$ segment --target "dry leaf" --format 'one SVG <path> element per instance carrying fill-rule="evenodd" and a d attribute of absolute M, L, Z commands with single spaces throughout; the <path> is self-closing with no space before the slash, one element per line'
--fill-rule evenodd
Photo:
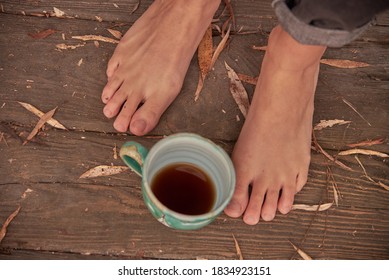
<path fill-rule="evenodd" d="M 33 192 L 33 190 L 29 188 L 27 188 L 23 193 L 21 196 L 22 199 L 25 199 L 27 196 L 27 194 Z"/>
<path fill-rule="evenodd" d="M 73 39 L 76 39 L 86 41 L 100 41 L 114 44 L 118 44 L 119 42 L 119 41 L 114 39 L 98 35 L 85 35 L 81 36 L 72 36 Z"/>
<path fill-rule="evenodd" d="M 28 35 L 35 39 L 42 39 L 47 37 L 55 33 L 56 31 L 52 29 L 47 29 L 40 32 L 36 33 L 29 33 Z"/>
<path fill-rule="evenodd" d="M 348 121 L 335 119 L 333 120 L 321 120 L 319 124 L 317 124 L 314 128 L 314 130 L 322 130 L 324 128 L 331 127 L 335 125 L 342 125 L 347 124 L 352 122 L 350 121 Z"/>
<path fill-rule="evenodd" d="M 58 18 L 64 17 L 65 14 L 66 13 L 61 10 L 55 7 L 53 7 L 54 11 L 54 16 L 56 17 L 60 17 Z"/>
<path fill-rule="evenodd" d="M 235 246 L 237 253 L 237 254 L 239 258 L 239 260 L 243 260 L 243 256 L 239 245 L 233 233 L 232 235 L 234 240 Z"/>
<path fill-rule="evenodd" d="M 233 97 L 244 117 L 246 117 L 249 107 L 249 101 L 247 93 L 235 71 L 225 62 L 225 66 L 227 70 L 229 79 L 230 79 L 230 91 Z"/>
<path fill-rule="evenodd" d="M 138 1 L 133 7 L 131 11 L 130 10 L 130 15 L 134 13 L 138 8 L 140 3 L 140 1 Z"/>
<path fill-rule="evenodd" d="M 357 155 L 356 154 L 355 158 L 360 166 L 361 166 L 362 169 L 366 178 L 375 184 L 383 188 L 388 191 L 389 191 L 389 186 L 388 186 L 383 183 L 379 181 L 380 182 L 377 182 L 368 175 L 365 168 L 362 163 L 359 159 Z"/>
<path fill-rule="evenodd" d="M 233 24 L 234 30 L 236 29 L 236 25 L 234 12 L 232 6 L 230 2 L 230 0 L 224 0 L 227 10 L 228 9 L 230 16 L 231 19 Z"/>
<path fill-rule="evenodd" d="M 212 59 L 210 67 L 211 68 L 213 67 L 217 59 L 222 51 L 225 47 L 227 41 L 229 37 L 231 28 L 231 26 L 230 24 L 226 34 L 224 36 L 221 41 L 218 45 L 212 57 Z"/>
<path fill-rule="evenodd" d="M 2 226 L 1 230 L 0 231 L 0 243 L 1 243 L 5 236 L 7 231 L 7 228 L 11 222 L 18 214 L 21 208 L 21 206 L 19 206 L 6 220 Z"/>
<path fill-rule="evenodd" d="M 84 44 L 71 45 L 67 45 L 63 43 L 59 44 L 57 44 L 56 47 L 58 50 L 63 50 L 74 49 L 85 46 L 85 42 Z"/>
<path fill-rule="evenodd" d="M 345 155 L 361 154 L 366 155 L 376 156 L 380 157 L 385 158 L 389 157 L 389 155 L 381 152 L 373 151 L 375 150 L 359 149 L 355 148 L 355 149 L 348 150 L 339 152 L 338 155 L 344 156 Z"/>
<path fill-rule="evenodd" d="M 37 116 L 41 118 L 43 117 L 44 113 L 32 105 L 27 103 L 21 102 L 17 102 L 21 105 L 26 109 L 31 112 Z M 50 125 L 55 128 L 62 129 L 62 130 L 66 130 L 68 129 L 55 119 L 53 117 L 46 122 Z"/>
<path fill-rule="evenodd" d="M 329 160 L 333 162 L 342 168 L 348 171 L 352 171 L 354 170 L 343 163 L 336 159 L 330 155 L 321 147 L 317 141 L 314 133 L 312 133 L 312 137 L 314 145 L 316 149 L 315 150 L 319 152 L 329 159 Z"/>
<path fill-rule="evenodd" d="M 83 61 L 82 57 L 77 64 L 79 67 L 82 65 Z"/>
<path fill-rule="evenodd" d="M 324 64 L 329 65 L 334 67 L 351 69 L 352 68 L 357 68 L 366 67 L 370 66 L 370 64 L 362 62 L 348 60 L 334 59 L 321 59 L 320 62 Z"/>
<path fill-rule="evenodd" d="M 198 61 L 201 74 L 204 80 L 205 77 L 208 73 L 211 68 L 212 55 L 213 51 L 212 30 L 211 24 L 206 31 L 198 47 Z"/>
<path fill-rule="evenodd" d="M 252 49 L 262 51 L 266 51 L 267 50 L 267 46 L 257 46 L 253 45 L 252 48 Z"/>
<path fill-rule="evenodd" d="M 343 102 L 346 104 L 355 112 L 366 122 L 368 122 L 366 123 L 370 126 L 372 125 L 361 115 L 351 103 L 352 102 L 347 101 L 346 99 L 342 97 Z"/>
<path fill-rule="evenodd" d="M 242 82 L 245 82 L 252 85 L 256 85 L 257 83 L 258 77 L 254 77 L 239 73 L 237 73 L 237 74 L 239 78 Z"/>
<path fill-rule="evenodd" d="M 123 35 L 122 32 L 118 31 L 119 30 L 109 29 L 108 27 L 107 31 L 112 34 L 115 38 L 120 40 L 121 39 Z"/>
<path fill-rule="evenodd" d="M 197 101 L 199 97 L 201 91 L 203 87 L 205 78 L 211 68 L 212 56 L 213 49 L 212 32 L 212 26 L 210 25 L 206 31 L 198 47 L 198 61 L 200 73 L 199 75 L 199 79 L 197 87 L 195 94 L 195 101 Z"/>
<path fill-rule="evenodd" d="M 98 22 L 102 23 L 100 22 L 103 22 L 103 18 L 99 16 L 95 16 L 95 18 Z"/>
<path fill-rule="evenodd" d="M 291 242 L 289 241 L 290 243 L 299 255 L 305 260 L 312 260 L 312 258 L 307 254 L 296 246 Z"/>
<path fill-rule="evenodd" d="M 126 166 L 117 166 L 103 165 L 99 165 L 101 166 L 97 166 L 89 170 L 84 173 L 79 177 L 80 179 L 85 178 L 91 178 L 103 176 L 108 176 L 118 174 L 128 170 L 129 168 Z"/>
<path fill-rule="evenodd" d="M 337 190 L 334 183 L 332 185 L 334 197 L 334 201 L 336 206 L 338 207 L 339 204 L 338 203 L 339 198 Z"/>
<path fill-rule="evenodd" d="M 113 157 L 115 160 L 118 159 L 118 155 L 116 142 L 113 149 Z"/>
<path fill-rule="evenodd" d="M 382 144 L 384 143 L 384 138 L 380 138 L 378 139 L 372 140 L 368 140 L 357 143 L 352 144 L 348 144 L 347 146 L 353 148 L 364 146 L 370 146 Z"/>
<path fill-rule="evenodd" d="M 297 210 L 314 211 L 324 211 L 329 209 L 333 204 L 333 202 L 324 204 L 317 205 L 313 205 L 299 204 L 295 204 L 292 206 L 292 210 Z"/>
<path fill-rule="evenodd" d="M 48 120 L 50 120 L 54 114 L 57 108 L 56 106 L 55 108 L 44 114 L 40 119 L 34 128 L 23 143 L 23 145 L 27 144 L 38 132 Z"/>

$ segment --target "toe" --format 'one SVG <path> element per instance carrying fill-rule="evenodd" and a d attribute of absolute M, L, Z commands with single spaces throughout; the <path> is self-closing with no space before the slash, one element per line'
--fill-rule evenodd
<path fill-rule="evenodd" d="M 283 214 L 287 214 L 291 209 L 293 204 L 295 192 L 294 189 L 294 187 L 289 186 L 287 187 L 283 187 L 278 204 L 278 210 Z"/>
<path fill-rule="evenodd" d="M 249 183 L 245 183 L 241 182 L 243 183 L 237 183 L 236 185 L 234 194 L 230 202 L 224 210 L 225 214 L 231 217 L 236 218 L 241 216 L 245 210 L 247 206 L 248 202 L 248 195 L 249 197 L 248 191 Z M 238 175 L 237 178 L 239 178 Z"/>
<path fill-rule="evenodd" d="M 132 116 L 134 113 L 140 102 L 141 101 L 134 96 L 131 96 L 131 97 L 127 99 L 120 111 L 113 125 L 116 130 L 120 132 L 126 132 L 128 129 Z"/>
<path fill-rule="evenodd" d="M 111 99 L 121 86 L 123 82 L 121 79 L 117 78 L 113 78 L 109 80 L 103 90 L 101 98 L 104 104 L 107 104 L 109 101 Z"/>
<path fill-rule="evenodd" d="M 254 182 L 253 187 L 253 188 L 248 205 L 243 218 L 244 222 L 249 225 L 254 225 L 258 223 L 259 221 L 265 194 L 265 189 L 261 187 L 263 186 L 261 182 Z"/>
<path fill-rule="evenodd" d="M 261 216 L 264 221 L 270 221 L 274 219 L 276 213 L 278 200 L 279 200 L 279 191 L 276 187 L 275 189 L 269 189 L 266 194 L 265 200 L 262 207 Z"/>
<path fill-rule="evenodd" d="M 301 170 L 297 176 L 296 181 L 296 192 L 302 191 L 301 190 L 307 182 L 308 178 L 308 168 L 305 168 Z"/>
<path fill-rule="evenodd" d="M 153 96 L 153 98 L 146 100 L 142 106 L 136 111 L 132 118 L 130 125 L 130 131 L 137 136 L 141 136 L 146 134 L 152 130 L 155 127 L 163 113 L 171 103 L 169 100 L 165 100 L 159 96 Z"/>
<path fill-rule="evenodd" d="M 106 74 L 109 80 L 112 77 L 119 65 L 119 61 L 116 58 L 115 53 L 110 60 L 109 60 L 106 72 Z"/>
<path fill-rule="evenodd" d="M 111 118 L 115 116 L 119 113 L 121 107 L 126 100 L 127 98 L 127 94 L 126 94 L 122 91 L 118 91 L 108 102 L 105 106 L 103 110 L 104 115 L 108 118 Z"/>

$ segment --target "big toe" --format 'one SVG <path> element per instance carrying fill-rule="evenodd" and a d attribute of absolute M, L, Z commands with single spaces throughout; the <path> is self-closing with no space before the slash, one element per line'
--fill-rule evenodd
<path fill-rule="evenodd" d="M 146 134 L 152 130 L 157 124 L 161 116 L 170 104 L 172 102 L 167 102 L 165 100 L 158 98 L 153 98 L 155 99 L 146 100 L 144 104 L 136 111 L 132 118 L 130 125 L 130 130 L 133 134 L 138 136 L 142 136 Z"/>
<path fill-rule="evenodd" d="M 230 202 L 224 210 L 225 214 L 231 217 L 236 218 L 241 216 L 245 210 L 247 206 L 248 202 L 248 190 L 249 184 L 242 183 L 238 183 L 236 186 L 234 194 Z M 239 178 L 239 175 L 237 175 L 237 178 Z"/>

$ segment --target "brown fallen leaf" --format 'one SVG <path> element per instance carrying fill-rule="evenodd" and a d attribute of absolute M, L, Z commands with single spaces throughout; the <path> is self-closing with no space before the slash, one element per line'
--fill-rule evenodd
<path fill-rule="evenodd" d="M 388 191 L 389 191 L 389 186 L 388 186 L 383 183 L 379 181 L 378 182 L 371 178 L 367 173 L 365 168 L 362 163 L 359 159 L 357 155 L 356 154 L 355 159 L 356 159 L 358 163 L 361 167 L 363 171 L 365 176 L 368 180 L 381 187 Z"/>
<path fill-rule="evenodd" d="M 106 176 L 115 175 L 123 172 L 128 170 L 130 168 L 126 166 L 119 166 L 103 165 L 99 165 L 89 170 L 84 173 L 79 177 L 80 179 L 87 178 L 93 178 L 102 176 Z"/>
<path fill-rule="evenodd" d="M 198 61 L 201 74 L 204 78 L 208 73 L 211 67 L 212 56 L 213 52 L 213 51 L 212 29 L 211 24 L 206 31 L 198 47 Z"/>
<path fill-rule="evenodd" d="M 103 18 L 99 16 L 95 16 L 95 18 L 98 22 L 102 23 L 100 22 L 103 22 Z"/>
<path fill-rule="evenodd" d="M 354 170 L 343 163 L 336 159 L 330 155 L 321 147 L 317 141 L 315 134 L 316 133 L 312 133 L 312 138 L 315 150 L 318 152 L 319 152 L 329 159 L 329 160 L 333 162 L 339 166 L 343 169 L 347 170 L 348 171 L 352 171 Z"/>
<path fill-rule="evenodd" d="M 237 254 L 239 258 L 239 260 L 243 260 L 244 259 L 239 245 L 234 235 L 235 234 L 232 234 L 234 241 Z"/>
<path fill-rule="evenodd" d="M 231 20 L 232 20 L 232 22 L 234 30 L 236 29 L 236 24 L 234 12 L 231 4 L 230 0 L 224 0 L 225 5 L 229 12 Z"/>
<path fill-rule="evenodd" d="M 116 142 L 113 148 L 113 157 L 115 160 L 119 158 L 118 157 L 117 147 Z"/>
<path fill-rule="evenodd" d="M 372 150 L 362 149 L 354 148 L 356 149 L 352 149 L 344 151 L 339 152 L 338 155 L 342 156 L 347 155 L 361 154 L 366 155 L 375 156 L 385 158 L 389 157 L 389 155 L 384 153 Z"/>
<path fill-rule="evenodd" d="M 313 260 L 309 255 L 300 249 L 291 242 L 289 241 L 290 243 L 299 255 L 305 260 Z"/>
<path fill-rule="evenodd" d="M 5 236 L 7 231 L 7 228 L 11 222 L 18 214 L 21 208 L 21 206 L 19 206 L 6 220 L 2 226 L 1 230 L 0 231 L 0 243 L 1 243 Z"/>
<path fill-rule="evenodd" d="M 257 46 L 253 45 L 252 48 L 252 49 L 262 51 L 266 51 L 267 50 L 267 46 Z"/>
<path fill-rule="evenodd" d="M 341 198 L 341 195 L 337 184 L 331 169 L 330 167 L 327 167 L 328 176 L 332 181 L 332 186 L 334 198 L 335 205 L 338 207 L 339 203 L 339 198 Z"/>
<path fill-rule="evenodd" d="M 56 47 L 59 50 L 65 50 L 72 49 L 72 50 L 77 48 L 85 46 L 85 42 L 84 44 L 71 45 L 67 45 L 63 43 L 59 43 L 61 44 L 57 44 Z"/>
<path fill-rule="evenodd" d="M 133 4 L 133 6 L 130 11 L 130 15 L 134 13 L 138 8 L 140 3 L 140 2 L 139 0 L 138 2 Z"/>
<path fill-rule="evenodd" d="M 371 65 L 370 64 L 362 62 L 348 60 L 334 59 L 321 59 L 320 61 L 321 63 L 335 67 L 348 69 L 355 68 L 367 67 Z"/>
<path fill-rule="evenodd" d="M 354 148 L 358 147 L 367 146 L 379 145 L 384 143 L 384 138 L 380 138 L 378 139 L 372 140 L 368 140 L 357 143 L 349 144 L 346 145 L 349 147 Z"/>
<path fill-rule="evenodd" d="M 340 119 L 336 119 L 332 120 L 321 120 L 320 123 L 314 126 L 314 130 L 321 130 L 325 128 L 331 127 L 335 125 L 342 125 L 351 123 L 351 121 L 339 120 Z"/>
<path fill-rule="evenodd" d="M 252 85 L 256 85 L 257 83 L 258 77 L 253 77 L 245 74 L 237 73 L 238 76 L 241 81 Z"/>
<path fill-rule="evenodd" d="M 52 16 L 54 16 L 60 18 L 64 17 L 65 16 L 65 12 L 64 12 L 61 10 L 55 7 L 53 7 L 54 12 Z"/>
<path fill-rule="evenodd" d="M 40 32 L 34 33 L 29 33 L 28 35 L 35 39 L 42 39 L 47 37 L 55 33 L 57 31 L 53 29 L 47 29 Z"/>
<path fill-rule="evenodd" d="M 290 210 L 297 210 L 314 211 L 324 211 L 329 209 L 333 204 L 333 202 L 324 204 L 316 205 L 312 205 L 300 204 L 296 204 L 292 205 L 292 209 Z"/>
<path fill-rule="evenodd" d="M 360 114 L 357 110 L 352 104 L 352 103 L 347 100 L 346 99 L 342 97 L 343 102 L 347 105 L 356 113 L 370 126 L 372 125 L 364 118 L 362 114 Z"/>
<path fill-rule="evenodd" d="M 120 31 L 108 28 L 107 31 L 115 37 L 115 38 L 120 40 L 121 39 L 123 35 L 121 31 L 120 33 Z"/>
<path fill-rule="evenodd" d="M 19 104 L 32 113 L 41 118 L 43 117 L 44 113 L 32 105 L 27 103 L 21 102 L 18 101 Z M 61 129 L 63 130 L 67 130 L 67 128 L 55 119 L 53 117 L 46 122 L 50 125 L 55 128 Z"/>
<path fill-rule="evenodd" d="M 100 41 L 114 44 L 118 44 L 119 42 L 119 40 L 117 40 L 110 38 L 99 35 L 84 35 L 82 36 L 72 36 L 73 39 L 76 39 L 84 41 Z"/>
<path fill-rule="evenodd" d="M 246 117 L 249 107 L 249 101 L 247 93 L 243 85 L 239 79 L 239 78 L 234 70 L 225 62 L 225 66 L 227 70 L 229 79 L 230 79 L 230 91 L 241 112 L 244 117 Z"/>
<path fill-rule="evenodd" d="M 44 114 L 40 119 L 34 128 L 23 143 L 23 145 L 27 144 L 38 132 L 48 120 L 50 120 L 54 114 L 57 108 L 56 106 L 55 108 Z"/>
<path fill-rule="evenodd" d="M 225 47 L 227 41 L 229 37 L 231 28 L 231 26 L 230 24 L 226 34 L 224 36 L 218 45 L 212 57 L 211 66 L 210 64 L 210 69 L 213 68 L 214 65 L 217 59 L 222 51 Z"/>
<path fill-rule="evenodd" d="M 210 71 L 211 67 L 213 49 L 212 30 L 212 26 L 210 25 L 206 31 L 198 47 L 198 57 L 199 71 L 200 71 L 199 75 L 199 79 L 197 87 L 195 94 L 195 101 L 197 101 L 199 97 L 201 91 L 203 87 L 205 78 L 209 71 Z"/>

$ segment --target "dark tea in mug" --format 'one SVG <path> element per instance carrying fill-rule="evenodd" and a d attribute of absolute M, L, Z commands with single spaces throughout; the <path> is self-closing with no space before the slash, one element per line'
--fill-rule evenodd
<path fill-rule="evenodd" d="M 189 215 L 199 215 L 207 213 L 213 209 L 216 198 L 216 189 L 214 184 L 208 174 L 195 165 L 188 163 L 173 163 L 162 168 L 154 177 L 151 184 L 151 189 L 158 200 L 168 208 L 178 213 Z"/>

